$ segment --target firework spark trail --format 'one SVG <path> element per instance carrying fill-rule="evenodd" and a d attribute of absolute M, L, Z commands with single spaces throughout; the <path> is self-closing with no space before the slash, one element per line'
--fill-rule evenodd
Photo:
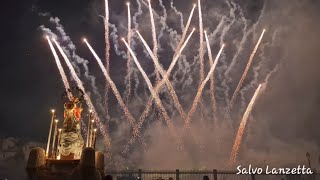
<path fill-rule="evenodd" d="M 133 58 L 133 59 L 137 66 L 144 78 L 152 95 L 155 100 L 157 106 L 160 110 L 169 129 L 171 133 L 171 134 L 175 139 L 177 145 L 179 149 L 183 150 L 183 146 L 182 139 L 178 136 L 174 126 L 171 120 L 158 95 L 155 91 L 150 80 L 145 72 L 141 66 L 134 53 L 129 46 L 125 40 L 123 38 L 123 41 L 126 45 L 130 52 Z"/>
<path fill-rule="evenodd" d="M 180 24 L 182 31 L 184 28 L 184 27 L 183 20 L 184 22 L 183 14 L 179 11 L 177 9 L 173 4 L 173 0 L 171 0 L 170 5 L 170 6 L 174 11 L 180 18 Z"/>
<path fill-rule="evenodd" d="M 168 69 L 165 77 L 159 82 L 158 83 L 154 89 L 155 89 L 155 93 L 158 93 L 163 85 L 166 79 L 168 79 L 175 65 L 178 60 L 180 55 L 187 44 L 192 35 L 195 30 L 194 28 L 193 30 L 188 37 L 181 48 L 180 49 L 178 53 L 173 59 Z M 151 106 L 153 101 L 153 97 L 151 95 L 148 100 L 144 110 L 139 119 L 139 121 L 137 125 L 135 126 L 139 129 L 140 129 L 145 119 L 148 115 L 150 111 Z M 124 153 L 128 152 L 129 148 L 129 146 L 135 141 L 133 140 L 137 137 L 134 135 L 133 135 L 130 140 L 125 147 L 125 150 L 122 152 Z"/>
<path fill-rule="evenodd" d="M 67 93 L 68 98 L 71 99 L 72 95 L 71 92 L 67 91 L 70 89 L 70 86 L 64 70 L 62 66 L 58 56 L 55 49 L 54 49 L 53 45 L 48 36 L 45 38 L 47 38 L 49 45 L 54 57 L 56 63 L 59 71 L 62 78 L 63 83 Z"/>
<path fill-rule="evenodd" d="M 174 56 L 176 56 L 176 55 L 179 51 L 181 47 L 182 46 L 187 34 L 187 32 L 189 28 L 193 15 L 196 5 L 194 3 L 194 5 L 188 19 L 185 29 L 184 28 L 183 33 L 180 41 L 176 49 Z"/>
<path fill-rule="evenodd" d="M 106 47 L 105 49 L 106 63 L 105 67 L 107 71 L 108 72 L 109 72 L 110 64 L 110 45 L 109 28 L 109 9 L 108 0 L 105 0 L 105 20 L 104 24 L 105 28 L 105 43 Z M 109 114 L 109 109 L 108 105 L 109 97 L 109 90 L 110 86 L 107 81 L 106 83 L 105 90 L 104 104 L 105 108 L 105 113 L 107 117 Z"/>
<path fill-rule="evenodd" d="M 173 99 L 175 105 L 177 109 L 183 118 L 184 119 L 186 118 L 186 114 L 183 109 L 179 101 L 179 99 L 174 89 L 174 88 L 168 79 L 165 82 L 168 88 L 169 92 Z M 155 66 L 161 75 L 162 77 L 166 76 L 166 72 L 165 74 L 164 70 L 160 64 L 158 59 L 152 52 L 152 51 L 144 39 L 138 31 L 137 32 L 137 33 L 139 37 L 143 43 L 148 52 L 151 57 L 153 61 Z"/>
<path fill-rule="evenodd" d="M 82 82 L 76 73 L 70 61 L 58 43 L 55 39 L 53 40 L 56 46 L 58 47 L 59 51 L 63 57 L 70 71 L 73 78 L 76 82 L 78 87 L 84 92 L 84 98 L 88 106 L 92 111 L 94 116 L 94 120 L 95 118 L 97 122 L 97 125 L 99 128 L 103 136 L 106 148 L 109 149 L 111 148 L 111 140 L 108 134 L 103 127 L 99 117 L 98 116 L 94 106 L 91 100 L 86 92 Z"/>
<path fill-rule="evenodd" d="M 133 128 L 133 134 L 134 134 L 139 137 L 139 138 L 144 145 L 142 138 L 139 134 L 139 129 L 135 128 L 135 120 L 134 118 L 129 111 L 122 98 L 115 84 L 110 77 L 102 63 L 101 59 L 98 56 L 86 39 L 84 39 L 84 41 L 95 58 L 107 81 L 109 83 L 112 90 L 126 117 Z"/>
<path fill-rule="evenodd" d="M 246 86 L 242 87 L 240 92 L 241 102 L 241 110 L 242 110 L 247 107 L 245 107 L 245 92 L 250 89 L 256 87 L 259 81 L 259 76 L 261 76 L 260 70 L 261 70 L 268 60 L 269 59 L 265 56 L 266 52 L 265 49 L 267 48 L 276 47 L 277 45 L 277 37 L 281 35 L 278 34 L 282 31 L 278 29 L 276 29 L 272 35 L 272 39 L 267 42 L 263 44 L 260 45 L 261 48 L 260 49 L 259 58 L 260 60 L 257 66 L 255 67 L 253 67 L 253 77 L 251 81 Z M 277 71 L 277 66 L 267 74 L 265 80 L 264 79 L 265 84 L 273 73 Z"/>
<path fill-rule="evenodd" d="M 216 125 L 217 118 L 216 113 L 216 101 L 215 97 L 214 82 L 214 73 L 212 73 L 212 75 L 210 77 L 210 93 L 212 106 L 213 118 L 213 124 Z M 210 66 L 213 67 L 214 63 L 213 59 L 210 45 L 206 31 L 204 31 L 206 40 L 207 47 L 209 59 Z"/>
<path fill-rule="evenodd" d="M 48 35 L 47 38 L 50 46 L 50 48 L 52 51 L 56 61 L 57 66 L 62 77 L 63 82 L 65 87 L 68 99 L 71 99 L 73 95 L 72 94 L 69 90 L 70 90 L 70 85 L 67 78 L 63 68 L 61 64 L 60 60 L 56 52 L 56 51 L 53 46 L 51 41 L 50 40 Z M 83 124 L 85 123 L 81 123 L 81 129 L 85 134 L 87 130 L 85 125 Z"/>
<path fill-rule="evenodd" d="M 191 107 L 189 112 L 188 113 L 186 120 L 186 122 L 184 128 L 184 133 L 186 133 L 186 131 L 185 131 L 190 125 L 191 119 L 193 114 L 196 110 L 198 104 L 200 100 L 202 93 L 203 90 L 206 84 L 209 80 L 214 71 L 217 64 L 219 58 L 221 54 L 224 47 L 224 45 L 223 44 L 217 55 L 214 62 L 213 66 L 211 67 L 209 72 L 205 79 L 204 79 L 200 85 L 198 90 Z"/>
<path fill-rule="evenodd" d="M 153 13 L 150 0 L 148 0 L 149 11 L 151 20 L 152 33 L 153 45 L 153 53 L 157 58 L 158 54 L 157 56 L 158 50 L 158 46 L 156 32 L 155 24 L 154 20 Z M 160 79 L 160 77 L 159 73 L 155 67 L 156 80 L 156 84 Z"/>
<path fill-rule="evenodd" d="M 239 127 L 232 149 L 229 161 L 229 166 L 231 167 L 235 164 L 236 160 L 240 147 L 242 140 L 243 135 L 247 122 L 249 116 L 251 112 L 257 97 L 260 91 L 262 85 L 260 84 L 256 91 L 255 92 L 244 114 L 240 124 Z"/>
<path fill-rule="evenodd" d="M 228 105 L 226 111 L 224 120 L 228 118 L 230 121 L 230 112 L 233 106 L 235 100 L 244 81 L 246 77 L 252 62 L 261 41 L 265 32 L 265 29 L 264 29 L 254 49 L 252 53 L 251 54 L 245 69 L 243 74 L 240 80 L 232 97 Z"/>
<path fill-rule="evenodd" d="M 225 97 L 228 104 L 229 98 L 229 93 L 230 89 L 228 85 L 227 84 L 229 80 L 229 83 L 232 79 L 228 76 L 231 71 L 231 69 L 235 66 L 236 62 L 244 47 L 243 47 L 248 38 L 248 36 L 252 33 L 255 28 L 256 30 L 256 26 L 258 26 L 261 19 L 263 17 L 266 5 L 264 4 L 263 8 L 255 24 L 253 24 L 251 28 L 248 30 L 246 29 L 248 25 L 247 22 L 247 21 L 241 8 L 239 8 L 241 19 L 244 23 L 245 26 L 243 31 L 244 31 L 242 38 L 240 42 L 239 47 L 237 51 L 233 57 L 230 64 L 226 70 L 224 74 L 224 77 L 226 77 L 222 82 L 221 84 L 222 86 L 225 90 Z"/>
<path fill-rule="evenodd" d="M 62 48 L 67 55 L 68 57 L 72 57 L 72 59 L 74 59 L 77 64 L 74 64 L 75 65 L 74 67 L 80 76 L 80 67 L 77 65 L 82 65 L 85 71 L 83 74 L 86 79 L 89 80 L 91 86 L 94 93 L 98 98 L 97 99 L 98 104 L 101 109 L 105 109 L 101 106 L 101 103 L 100 103 L 102 99 L 97 87 L 96 88 L 96 83 L 95 78 L 92 74 L 91 76 L 90 73 L 88 65 L 89 62 L 85 59 L 81 57 L 76 54 L 76 47 L 69 36 L 68 36 L 64 30 L 64 27 L 60 23 L 60 19 L 56 17 L 56 18 L 51 17 L 50 20 L 51 23 L 54 23 L 63 43 L 66 46 L 62 46 Z M 41 29 L 52 37 L 59 37 L 49 29 L 42 25 L 40 27 Z"/>
<path fill-rule="evenodd" d="M 173 100 L 174 104 L 178 111 L 181 116 L 182 116 L 183 120 L 186 120 L 187 115 L 183 109 L 180 102 L 179 103 L 179 99 L 174 89 L 174 88 L 170 82 L 168 78 L 167 80 L 166 78 L 165 83 L 167 86 L 170 94 Z M 151 50 L 150 48 L 144 39 L 138 31 L 137 32 L 137 33 L 139 36 L 144 45 L 147 50 L 149 54 L 152 58 L 154 62 L 155 66 L 158 70 L 163 78 L 164 77 L 166 76 L 166 73 L 160 64 L 157 58 L 153 55 Z M 198 143 L 199 141 L 195 136 L 191 129 L 190 130 L 193 137 L 196 141 Z M 190 125 L 189 127 L 191 128 Z"/>
<path fill-rule="evenodd" d="M 131 61 L 130 53 L 131 52 L 127 51 L 127 78 L 126 95 L 126 103 L 128 104 L 130 100 L 131 92 Z M 127 38 L 129 46 L 131 47 L 131 16 L 130 8 L 130 4 L 128 1 L 127 5 L 128 13 L 128 31 Z"/>
<path fill-rule="evenodd" d="M 204 34 L 203 29 L 203 25 L 202 16 L 201 5 L 200 0 L 198 0 L 198 4 L 199 20 L 199 24 L 200 42 L 199 54 L 200 60 L 200 82 L 199 80 L 200 84 L 203 80 L 204 78 L 204 48 L 203 39 L 204 41 L 203 32 Z"/>

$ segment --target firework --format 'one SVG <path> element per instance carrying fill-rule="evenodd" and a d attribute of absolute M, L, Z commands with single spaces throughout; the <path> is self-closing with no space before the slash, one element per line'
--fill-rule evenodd
<path fill-rule="evenodd" d="M 135 120 L 134 118 L 129 111 L 122 98 L 115 84 L 110 77 L 103 65 L 101 60 L 86 39 L 84 39 L 84 41 L 88 47 L 95 58 L 106 79 L 110 86 L 118 102 L 130 124 L 132 125 L 133 129 L 133 134 L 134 134 L 140 138 L 140 139 L 142 143 L 142 140 L 139 134 L 139 129 L 135 128 Z"/>
<path fill-rule="evenodd" d="M 109 28 L 109 7 L 108 0 L 105 0 L 105 23 L 104 21 L 105 29 L 105 41 L 106 49 L 105 47 L 106 63 L 105 67 L 107 71 L 108 72 L 109 72 L 110 64 L 110 45 Z M 108 82 L 106 82 L 105 91 L 105 97 L 104 101 L 106 117 L 107 116 L 109 115 L 108 98 L 109 100 L 108 94 L 109 96 L 109 91 L 110 85 L 109 87 Z"/>
<path fill-rule="evenodd" d="M 179 149 L 183 148 L 183 144 L 181 139 L 176 133 L 176 131 L 173 124 L 170 119 L 170 118 L 161 101 L 158 95 L 154 89 L 150 80 L 145 72 L 141 66 L 134 53 L 127 43 L 124 39 L 122 39 L 126 45 L 130 52 L 133 58 L 133 59 L 144 78 L 153 97 L 155 100 L 157 106 L 160 110 L 169 129 L 173 137 L 174 137 L 179 148 Z"/>
<path fill-rule="evenodd" d="M 211 76 L 214 71 L 217 64 L 219 58 L 221 54 L 224 47 L 224 45 L 223 44 L 220 50 L 219 49 L 218 55 L 217 55 L 213 65 L 210 69 L 210 70 L 207 76 L 202 82 L 200 85 L 198 90 L 191 107 L 190 111 L 189 111 L 187 116 L 184 130 L 190 126 L 191 119 L 193 114 L 194 113 L 199 102 L 202 94 L 202 92 L 206 84 L 209 80 Z M 186 132 L 185 130 L 184 132 Z"/>
<path fill-rule="evenodd" d="M 230 118 L 230 112 L 233 106 L 235 100 L 239 92 L 240 88 L 241 88 L 249 70 L 252 63 L 253 59 L 260 44 L 265 32 L 265 28 L 260 36 L 258 41 L 253 51 L 250 56 L 247 64 L 243 74 L 239 82 L 227 107 L 225 115 L 225 119 Z"/>
<path fill-rule="evenodd" d="M 92 111 L 94 118 L 95 119 L 96 119 L 97 124 L 103 136 L 106 147 L 106 148 L 110 148 L 111 146 L 111 140 L 108 134 L 103 127 L 102 123 L 101 123 L 100 119 L 97 115 L 97 113 L 93 104 L 91 100 L 86 92 L 82 82 L 76 73 L 70 61 L 58 43 L 55 39 L 53 40 L 59 51 L 62 55 L 70 71 L 73 78 L 76 82 L 78 87 L 84 92 L 84 98 L 88 106 Z"/>
<path fill-rule="evenodd" d="M 70 88 L 70 86 L 64 70 L 62 66 L 59 58 L 56 52 L 56 50 L 55 50 L 49 37 L 47 35 L 47 38 L 49 45 L 54 57 L 56 63 L 59 71 L 65 88 L 67 93 L 68 98 L 71 99 L 72 95 L 70 91 L 68 91 Z"/>
<path fill-rule="evenodd" d="M 214 73 L 212 73 L 212 75 L 210 77 L 210 93 L 212 106 L 213 120 L 216 121 L 217 119 L 216 113 L 217 115 L 216 107 L 216 103 L 214 87 Z M 213 59 L 211 50 L 209 41 L 206 31 L 204 31 L 205 35 L 206 41 L 208 52 L 209 62 L 211 67 L 213 67 L 214 62 Z"/>
<path fill-rule="evenodd" d="M 148 0 L 148 5 L 150 14 L 151 22 L 152 31 L 153 47 L 153 53 L 157 58 L 158 49 L 156 31 L 155 24 L 154 20 L 153 13 L 150 0 Z M 155 67 L 156 80 L 156 84 L 160 79 L 160 77 L 159 73 Z"/>
<path fill-rule="evenodd" d="M 256 90 L 245 112 L 242 119 L 240 124 L 239 127 L 231 153 L 229 161 L 229 165 L 230 167 L 233 166 L 236 161 L 237 156 L 239 151 L 242 140 L 243 135 L 247 122 L 249 116 L 251 112 L 257 97 L 260 91 L 262 85 L 260 84 L 258 88 Z"/>
<path fill-rule="evenodd" d="M 200 63 L 200 81 L 198 82 L 202 82 L 204 78 L 204 51 L 203 38 L 204 40 L 203 35 L 203 26 L 202 17 L 201 4 L 200 0 L 198 0 L 198 4 L 199 20 L 199 25 L 200 41 L 199 55 Z"/>
<path fill-rule="evenodd" d="M 155 88 L 154 87 L 156 94 L 160 90 L 163 85 L 165 81 L 165 79 L 168 79 L 180 55 L 187 44 L 192 35 L 195 30 L 194 28 L 193 30 L 188 37 L 179 50 L 176 56 L 174 56 L 173 60 L 170 65 L 168 69 L 165 77 L 157 84 Z M 139 121 L 137 125 L 136 125 L 138 129 L 140 129 L 145 119 L 149 113 L 150 112 L 150 108 L 152 104 L 153 100 L 153 98 L 151 95 L 148 100 L 145 108 L 139 119 Z M 125 147 L 125 149 L 123 153 L 127 152 L 129 150 L 129 146 L 135 141 L 133 140 L 137 137 L 134 135 L 133 135 Z"/>
<path fill-rule="evenodd" d="M 187 32 L 189 28 L 192 18 L 196 5 L 194 3 L 194 5 L 188 19 L 185 29 L 184 28 L 183 33 L 180 41 L 175 51 L 174 58 L 176 55 L 179 51 L 181 47 L 182 46 L 187 34 Z"/>
<path fill-rule="evenodd" d="M 128 105 L 129 99 L 130 101 L 131 89 L 131 59 L 129 49 L 127 52 L 127 80 L 126 93 L 127 91 L 126 98 L 126 102 Z M 127 38 L 129 46 L 131 47 L 131 35 L 132 37 L 131 32 L 132 32 L 131 27 L 131 15 L 130 8 L 130 4 L 128 1 L 127 5 L 128 13 L 128 33 Z"/>

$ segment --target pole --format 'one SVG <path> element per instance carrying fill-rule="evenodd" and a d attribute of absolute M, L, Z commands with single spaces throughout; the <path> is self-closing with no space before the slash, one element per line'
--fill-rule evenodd
<path fill-rule="evenodd" d="M 48 137 L 48 139 L 46 151 L 46 156 L 48 159 L 49 155 L 49 148 L 51 139 L 52 129 L 54 119 L 55 115 L 55 110 L 53 109 L 51 110 L 52 114 L 50 126 Z"/>
<path fill-rule="evenodd" d="M 56 140 L 55 142 L 57 134 L 57 129 L 58 121 L 56 118 L 55 123 L 55 125 L 53 138 L 52 149 L 52 158 L 55 158 L 55 144 Z"/>
<path fill-rule="evenodd" d="M 86 147 L 89 147 L 89 141 L 90 131 L 91 117 L 92 110 L 90 110 L 89 113 L 88 125 L 87 134 Z"/>
<path fill-rule="evenodd" d="M 58 153 L 57 156 L 56 155 L 57 159 L 60 159 L 60 151 L 58 152 L 58 147 L 59 147 L 61 139 L 61 135 L 62 129 L 61 128 L 57 131 L 59 131 L 58 139 L 57 150 Z"/>
<path fill-rule="evenodd" d="M 93 144 L 92 140 L 93 136 L 93 128 L 94 120 L 91 120 L 90 134 L 89 147 L 92 147 L 92 142 Z"/>
<path fill-rule="evenodd" d="M 95 148 L 96 140 L 96 135 L 97 129 L 94 129 L 94 133 L 92 142 L 92 144 L 93 142 L 92 147 Z"/>

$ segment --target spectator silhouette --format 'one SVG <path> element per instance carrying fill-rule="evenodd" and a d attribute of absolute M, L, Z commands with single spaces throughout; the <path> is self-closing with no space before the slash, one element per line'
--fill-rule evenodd
<path fill-rule="evenodd" d="M 108 175 L 104 177 L 103 180 L 113 180 L 113 177 L 110 175 Z"/>
<path fill-rule="evenodd" d="M 208 176 L 204 176 L 203 179 L 204 180 L 209 180 L 209 177 Z"/>

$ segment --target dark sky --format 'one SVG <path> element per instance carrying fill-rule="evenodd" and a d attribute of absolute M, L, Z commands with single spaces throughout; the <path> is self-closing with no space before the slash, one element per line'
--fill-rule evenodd
<path fill-rule="evenodd" d="M 67 20 L 86 10 L 89 5 L 89 1 L 82 0 L 60 1 L 42 1 L 27 0 L 25 1 L 7 1 L 4 6 L 3 12 L 2 39 L 1 48 L 2 56 L 0 76 L 2 84 L 1 89 L 1 99 L 2 99 L 0 116 L 1 122 L 0 131 L 2 135 L 19 137 L 24 136 L 35 138 L 43 140 L 47 131 L 46 126 L 50 117 L 50 108 L 58 106 L 63 89 L 57 69 L 54 63 L 53 58 L 47 43 L 38 27 L 46 20 L 38 15 L 39 12 L 49 12 L 57 16 L 65 17 L 67 23 L 75 20 Z M 77 25 L 81 23 L 81 19 L 73 23 Z M 83 33 L 80 30 L 79 34 Z"/>

